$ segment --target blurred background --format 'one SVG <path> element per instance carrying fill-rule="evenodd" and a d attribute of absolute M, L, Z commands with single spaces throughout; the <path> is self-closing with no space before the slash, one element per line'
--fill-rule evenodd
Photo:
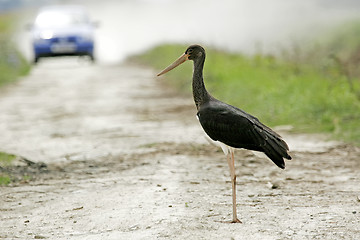
<path fill-rule="evenodd" d="M 153 69 L 160 69 L 172 62 L 188 45 L 196 43 L 204 45 L 209 53 L 205 67 L 206 80 L 209 90 L 219 98 L 253 113 L 271 125 L 290 125 L 300 131 L 327 132 L 343 140 L 360 143 L 360 69 L 360 0 L 310 0 L 300 1 L 278 0 L 227 0 L 221 1 L 193 0 L 104 0 L 100 2 L 96 0 L 0 0 L 0 26 L 3 63 L 16 67 L 8 67 L 10 76 L 25 74 L 32 68 L 20 63 L 37 61 L 32 48 L 32 42 L 49 40 L 53 34 L 47 30 L 34 31 L 34 21 L 40 7 L 51 5 L 81 5 L 88 13 L 85 28 L 68 30 L 79 35 L 80 42 L 93 41 L 95 47 L 89 46 L 87 51 L 79 54 L 90 56 L 99 65 L 114 65 L 131 60 L 149 66 Z M 190 93 L 188 81 L 191 69 L 168 74 L 175 88 L 184 93 Z M 69 38 L 53 46 L 55 52 L 72 51 L 74 47 Z M 0 82 L 11 78 L 2 74 Z M 5 49 L 17 49 L 12 51 Z"/>
<path fill-rule="evenodd" d="M 193 0 L 104 0 L 100 2 L 95 0 L 0 0 L 0 12 L 21 11 L 19 23 L 17 27 L 18 31 L 14 39 L 27 58 L 31 59 L 31 49 L 29 32 L 24 31 L 24 25 L 33 21 L 38 8 L 45 5 L 62 4 L 79 4 L 85 6 L 89 12 L 92 19 L 99 22 L 99 26 L 96 32 L 96 54 L 99 61 L 105 63 L 113 63 L 123 60 L 129 55 L 140 52 L 153 46 L 165 42 L 192 43 L 200 43 L 226 50 L 249 53 L 259 50 L 270 51 L 277 51 L 278 47 L 292 44 L 297 41 L 310 38 L 339 24 L 359 17 L 360 9 L 360 2 L 356 0 L 346 0 L 342 1 L 330 0 L 312 0 L 298 1 L 276 0 L 267 1 L 259 0 L 227 0 L 221 1 Z"/>

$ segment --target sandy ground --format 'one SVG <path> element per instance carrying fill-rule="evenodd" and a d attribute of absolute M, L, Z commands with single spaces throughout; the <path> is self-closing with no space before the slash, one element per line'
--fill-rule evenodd
<path fill-rule="evenodd" d="M 46 60 L 40 63 L 29 76 L 0 91 L 0 150 L 16 154 L 38 164 L 28 166 L 20 159 L 16 162 L 17 166 L 9 169 L 14 175 L 27 176 L 10 186 L 0 188 L 0 239 L 360 239 L 360 149 L 340 143 L 325 141 L 322 136 L 294 134 L 279 130 L 289 144 L 293 160 L 287 162 L 286 170 L 281 170 L 264 157 L 245 150 L 238 150 L 236 154 L 238 207 L 238 215 L 244 224 L 230 224 L 225 222 L 231 219 L 231 184 L 226 160 L 221 150 L 208 143 L 195 117 L 195 109 L 191 98 L 178 96 L 169 89 L 160 86 L 152 70 L 130 65 L 102 66 L 67 58 Z"/>

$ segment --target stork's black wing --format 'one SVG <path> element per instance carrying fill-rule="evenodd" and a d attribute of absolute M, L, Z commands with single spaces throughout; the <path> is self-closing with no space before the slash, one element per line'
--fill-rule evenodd
<path fill-rule="evenodd" d="M 255 117 L 235 107 L 214 99 L 201 106 L 198 112 L 198 118 L 204 130 L 211 139 L 222 142 L 232 147 L 241 148 L 263 152 L 278 166 L 281 168 L 285 168 L 285 164 L 283 158 L 291 159 L 291 157 L 288 153 L 288 145 L 282 140 L 280 136 L 268 127 L 263 124 Z"/>

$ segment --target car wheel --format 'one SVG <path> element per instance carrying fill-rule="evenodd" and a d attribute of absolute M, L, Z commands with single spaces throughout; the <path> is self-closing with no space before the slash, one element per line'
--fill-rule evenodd
<path fill-rule="evenodd" d="M 35 56 L 33 62 L 35 64 L 39 62 L 39 58 L 41 58 L 39 56 Z"/>
<path fill-rule="evenodd" d="M 95 58 L 93 54 L 89 54 L 88 56 L 90 57 L 91 62 L 95 63 L 93 62 L 95 62 Z"/>

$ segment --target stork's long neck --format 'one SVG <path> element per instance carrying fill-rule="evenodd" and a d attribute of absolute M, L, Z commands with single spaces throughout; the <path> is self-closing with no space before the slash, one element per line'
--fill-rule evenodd
<path fill-rule="evenodd" d="M 204 103 L 209 100 L 210 96 L 205 87 L 205 85 L 203 79 L 203 70 L 205 59 L 205 53 L 204 53 L 198 58 L 194 59 L 193 79 L 192 84 L 193 92 L 193 96 L 197 109 Z"/>

